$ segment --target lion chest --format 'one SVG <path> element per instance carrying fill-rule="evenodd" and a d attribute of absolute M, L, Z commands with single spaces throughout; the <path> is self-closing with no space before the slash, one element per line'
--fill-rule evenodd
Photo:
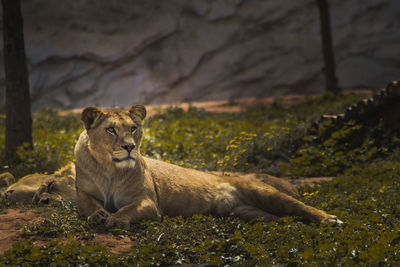
<path fill-rule="evenodd" d="M 116 212 L 123 207 L 127 205 L 131 202 L 131 196 L 127 195 L 123 192 L 118 191 L 120 190 L 110 190 L 113 188 L 111 187 L 107 189 L 109 190 L 104 190 L 103 197 L 103 205 L 106 210 L 111 213 L 115 213 Z"/>
<path fill-rule="evenodd" d="M 109 212 L 114 213 L 123 207 L 127 205 L 133 201 L 136 192 L 132 192 L 126 187 L 126 182 L 120 181 L 117 179 L 110 179 L 103 184 L 99 189 L 101 193 L 102 197 L 103 207 Z"/>

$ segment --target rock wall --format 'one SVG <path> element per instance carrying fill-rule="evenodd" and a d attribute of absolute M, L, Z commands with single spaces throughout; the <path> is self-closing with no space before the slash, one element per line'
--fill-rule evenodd
<path fill-rule="evenodd" d="M 126 106 L 136 103 L 167 103 L 179 101 L 195 101 L 269 96 L 296 93 L 322 92 L 324 88 L 323 66 L 319 26 L 319 14 L 314 0 L 283 0 L 277 1 L 255 0 L 112 0 L 71 0 L 67 1 L 51 0 L 22 0 L 25 23 L 25 39 L 27 56 L 29 61 L 31 94 L 34 110 L 42 107 L 71 108 L 89 105 L 114 106 Z M 340 86 L 346 89 L 383 87 L 392 79 L 399 79 L 400 67 L 400 0 L 336 0 L 331 2 L 331 10 L 334 45 Z M 0 105 L 4 103 L 4 67 L 0 68 Z"/>

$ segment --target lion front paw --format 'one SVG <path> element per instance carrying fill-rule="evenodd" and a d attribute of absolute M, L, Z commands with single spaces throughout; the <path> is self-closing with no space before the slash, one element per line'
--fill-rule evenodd
<path fill-rule="evenodd" d="M 104 224 L 110 216 L 110 215 L 106 210 L 102 209 L 98 209 L 98 210 L 91 214 L 88 218 L 89 223 L 96 224 Z"/>
<path fill-rule="evenodd" d="M 35 204 L 48 204 L 51 202 L 58 202 L 62 203 L 62 198 L 59 194 L 52 192 L 55 184 L 55 180 L 53 179 L 48 179 L 42 183 L 35 193 L 32 199 L 32 203 Z"/>
<path fill-rule="evenodd" d="M 111 228 L 113 227 L 117 227 L 123 229 L 129 229 L 130 227 L 130 218 L 129 218 L 125 216 L 119 216 L 115 214 L 113 214 L 109 216 L 106 221 L 106 226 Z"/>

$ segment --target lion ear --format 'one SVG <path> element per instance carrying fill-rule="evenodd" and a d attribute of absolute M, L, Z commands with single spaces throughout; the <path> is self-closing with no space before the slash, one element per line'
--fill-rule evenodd
<path fill-rule="evenodd" d="M 132 106 L 129 111 L 131 115 L 132 116 L 136 116 L 140 118 L 142 120 L 144 120 L 147 114 L 147 112 L 145 106 L 140 104 L 137 104 Z"/>
<path fill-rule="evenodd" d="M 82 119 L 83 122 L 85 127 L 87 130 L 91 129 L 94 123 L 105 114 L 100 108 L 94 107 L 88 107 L 83 110 L 81 119 Z"/>

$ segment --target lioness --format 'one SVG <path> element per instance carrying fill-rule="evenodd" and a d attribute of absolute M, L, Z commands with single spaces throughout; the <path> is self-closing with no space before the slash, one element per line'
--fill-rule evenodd
<path fill-rule="evenodd" d="M 5 198 L 12 203 L 32 203 L 36 204 L 40 203 L 44 204 L 56 201 L 61 202 L 76 202 L 75 173 L 75 165 L 71 162 L 53 174 L 30 174 L 23 177 L 16 182 L 9 185 L 7 189 L 5 189 Z"/>
<path fill-rule="evenodd" d="M 196 213 L 208 213 L 225 216 L 232 214 L 247 220 L 258 217 L 262 217 L 268 221 L 287 215 L 301 216 L 306 219 L 320 223 L 332 222 L 341 223 L 335 216 L 307 205 L 250 175 L 238 177 L 221 176 L 181 167 L 145 157 L 140 154 L 140 145 L 143 132 L 143 121 L 146 116 L 146 108 L 142 105 L 134 105 L 128 110 L 105 110 L 95 107 L 87 107 L 82 113 L 82 119 L 86 129 L 81 134 L 75 148 L 76 164 L 76 182 L 78 209 L 80 215 L 87 217 L 90 223 L 127 228 L 131 223 L 141 219 L 151 219 L 160 220 L 163 215 L 174 216 L 189 216 Z"/>

